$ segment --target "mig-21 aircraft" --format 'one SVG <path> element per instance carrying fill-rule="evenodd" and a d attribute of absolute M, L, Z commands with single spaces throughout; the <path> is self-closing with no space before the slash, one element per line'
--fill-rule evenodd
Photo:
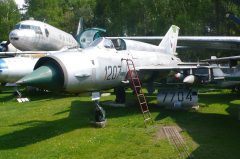
<path fill-rule="evenodd" d="M 142 83 L 150 83 L 167 77 L 171 71 L 192 68 L 198 68 L 196 66 L 185 65 L 176 55 L 177 38 L 178 36 L 179 28 L 173 24 L 158 46 L 153 45 L 137 41 L 122 39 L 111 40 L 107 38 L 98 38 L 87 48 L 77 51 L 68 51 L 50 55 L 40 58 L 36 64 L 33 72 L 17 81 L 17 84 L 28 86 L 32 86 L 49 90 L 55 90 L 72 93 L 91 92 L 99 91 L 114 88 L 126 86 L 126 80 L 128 72 L 131 72 L 128 65 L 134 65 Z M 192 74 L 184 78 L 185 83 L 194 82 Z M 119 94 L 124 94 L 124 89 L 119 89 L 121 90 Z M 130 64 L 126 61 L 131 61 L 134 63 Z M 121 98 L 121 95 L 116 98 Z M 121 99 L 119 101 L 125 101 Z"/>

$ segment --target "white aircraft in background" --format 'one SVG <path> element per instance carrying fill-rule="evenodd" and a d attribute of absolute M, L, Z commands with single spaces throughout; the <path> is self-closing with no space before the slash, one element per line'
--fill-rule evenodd
<path fill-rule="evenodd" d="M 13 46 L 22 51 L 56 51 L 61 49 L 64 47 L 79 47 L 79 45 L 72 35 L 61 30 L 48 24 L 39 21 L 33 20 L 26 20 L 20 22 L 16 24 L 15 29 L 10 32 L 9 36 L 9 40 Z"/>

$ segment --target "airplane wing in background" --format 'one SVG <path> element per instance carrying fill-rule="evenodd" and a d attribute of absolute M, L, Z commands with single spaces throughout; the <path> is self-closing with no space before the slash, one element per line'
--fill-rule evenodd
<path fill-rule="evenodd" d="M 223 63 L 228 63 L 230 67 L 236 66 L 238 65 L 238 61 L 240 61 L 240 56 L 234 56 L 224 57 L 218 58 L 214 56 L 212 57 L 211 58 L 211 59 L 200 60 L 203 62 L 207 62 L 216 64 Z"/>
<path fill-rule="evenodd" d="M 181 70 L 192 69 L 196 69 L 202 67 L 209 67 L 209 64 L 207 63 L 181 63 L 175 66 L 171 66 L 157 65 L 148 66 L 136 67 L 136 70 L 141 71 L 147 70 L 151 71 L 150 70 L 154 71 L 169 70 Z"/>
<path fill-rule="evenodd" d="M 41 57 L 41 55 L 46 55 L 50 53 L 49 51 L 20 51 L 18 52 L 0 52 L 0 58 L 4 58 L 13 57 L 20 55 L 26 55 L 26 56 L 30 55 L 37 56 Z M 55 51 L 50 51 L 53 52 Z"/>
<path fill-rule="evenodd" d="M 72 50 L 73 51 L 81 51 L 81 48 L 75 48 L 75 47 L 73 48 L 65 47 L 60 50 L 56 51 L 26 51 L 10 52 L 0 52 L 0 58 L 5 58 L 19 56 L 19 55 L 23 56 L 26 55 L 24 56 L 40 57 L 51 54 L 61 52 Z"/>
<path fill-rule="evenodd" d="M 234 36 L 179 36 L 178 39 L 177 48 L 180 49 L 192 49 L 196 48 L 201 49 L 212 49 L 223 50 L 240 51 L 240 37 Z M 153 43 L 155 43 L 157 40 L 158 44 L 160 39 L 161 41 L 163 37 L 161 36 L 138 36 L 134 37 L 110 37 L 108 38 L 114 39 L 119 38 L 135 40 Z"/>
<path fill-rule="evenodd" d="M 240 56 L 228 56 L 230 57 L 226 57 L 216 58 L 217 57 L 209 59 L 201 60 L 203 62 L 228 62 L 232 60 L 236 61 L 240 61 Z"/>
<path fill-rule="evenodd" d="M 240 37 L 232 36 L 233 37 L 229 36 L 180 36 L 178 40 L 178 45 L 183 48 L 195 48 L 212 49 L 225 50 L 229 50 L 240 51 Z"/>
<path fill-rule="evenodd" d="M 149 70 L 154 71 L 169 70 L 177 70 L 190 69 L 197 68 L 197 66 L 164 66 L 158 65 L 160 66 L 150 66 L 136 67 L 136 70 L 141 71 L 147 71 L 145 70 L 151 71 Z"/>

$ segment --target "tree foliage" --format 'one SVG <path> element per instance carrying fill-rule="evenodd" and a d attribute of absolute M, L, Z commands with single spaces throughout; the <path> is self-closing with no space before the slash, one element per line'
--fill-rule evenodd
<path fill-rule="evenodd" d="M 77 29 L 78 22 L 80 17 L 83 17 L 84 21 L 85 27 L 101 27 L 106 29 L 109 36 L 137 35 L 143 36 L 146 35 L 164 35 L 170 26 L 170 25 L 174 24 L 180 27 L 180 35 L 233 35 L 237 36 L 240 35 L 239 25 L 235 23 L 226 17 L 226 13 L 230 12 L 240 17 L 240 2 L 236 0 L 172 0 L 91 0 L 25 0 L 26 4 L 25 9 L 27 9 L 26 13 L 22 16 L 24 20 L 33 17 L 37 20 L 44 21 L 68 32 L 75 33 Z M 9 31 L 20 19 L 19 12 L 16 11 L 16 5 L 13 0 L 0 0 L 0 11 L 1 15 L 0 23 L 1 25 L 0 32 L 2 40 L 7 38 Z"/>
<path fill-rule="evenodd" d="M 86 22 L 87 26 L 92 21 L 93 15 L 93 10 L 95 6 L 95 1 L 91 0 L 40 0 L 42 1 L 34 0 L 25 0 L 27 12 L 26 13 L 26 17 L 33 17 L 37 20 L 43 20 L 48 23 L 54 26 L 64 30 L 68 32 L 75 32 L 80 17 L 83 17 Z"/>
<path fill-rule="evenodd" d="M 80 17 L 83 17 L 87 27 L 97 26 L 107 29 L 109 35 L 163 35 L 172 23 L 173 24 L 177 25 L 181 28 L 180 35 L 238 35 L 240 34 L 238 25 L 230 20 L 226 18 L 226 13 L 230 12 L 240 17 L 240 12 L 239 7 L 240 3 L 236 0 L 191 0 L 193 1 L 185 0 L 135 0 L 54 0 L 25 0 L 26 5 L 25 8 L 27 11 L 23 17 L 26 19 L 33 17 L 37 20 L 44 21 L 59 28 L 69 32 L 75 32 Z M 19 20 L 19 15 L 12 12 L 16 6 L 13 0 L 1 0 L 1 15 L 2 17 L 1 22 L 6 21 L 7 16 L 9 21 Z M 5 23 L 6 27 L 12 27 L 9 23 Z M 13 17 L 9 17 L 10 14 Z"/>
<path fill-rule="evenodd" d="M 1 41 L 6 40 L 8 40 L 8 35 L 9 33 L 15 25 L 16 23 L 20 21 L 20 14 L 18 10 L 17 6 L 14 0 L 0 0 L 0 39 Z"/>
<path fill-rule="evenodd" d="M 225 0 L 196 0 L 192 1 L 186 0 L 160 0 L 162 1 L 154 0 L 133 0 L 129 1 L 125 0 L 96 0 L 95 16 L 96 24 L 100 24 L 108 30 L 110 34 L 121 35 L 125 34 L 132 35 L 161 35 L 167 30 L 169 26 L 173 24 L 178 25 L 181 29 L 181 35 L 234 35 L 240 32 L 238 28 L 237 30 L 237 25 L 226 18 L 226 13 L 231 12 L 237 15 L 240 15 L 239 4 L 234 3 L 233 1 Z"/>

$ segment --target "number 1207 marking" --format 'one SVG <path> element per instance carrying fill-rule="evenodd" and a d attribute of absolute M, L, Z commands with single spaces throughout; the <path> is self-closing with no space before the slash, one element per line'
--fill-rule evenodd
<path fill-rule="evenodd" d="M 105 80 L 112 80 L 116 79 L 119 75 L 121 71 L 121 66 L 105 66 Z"/>

